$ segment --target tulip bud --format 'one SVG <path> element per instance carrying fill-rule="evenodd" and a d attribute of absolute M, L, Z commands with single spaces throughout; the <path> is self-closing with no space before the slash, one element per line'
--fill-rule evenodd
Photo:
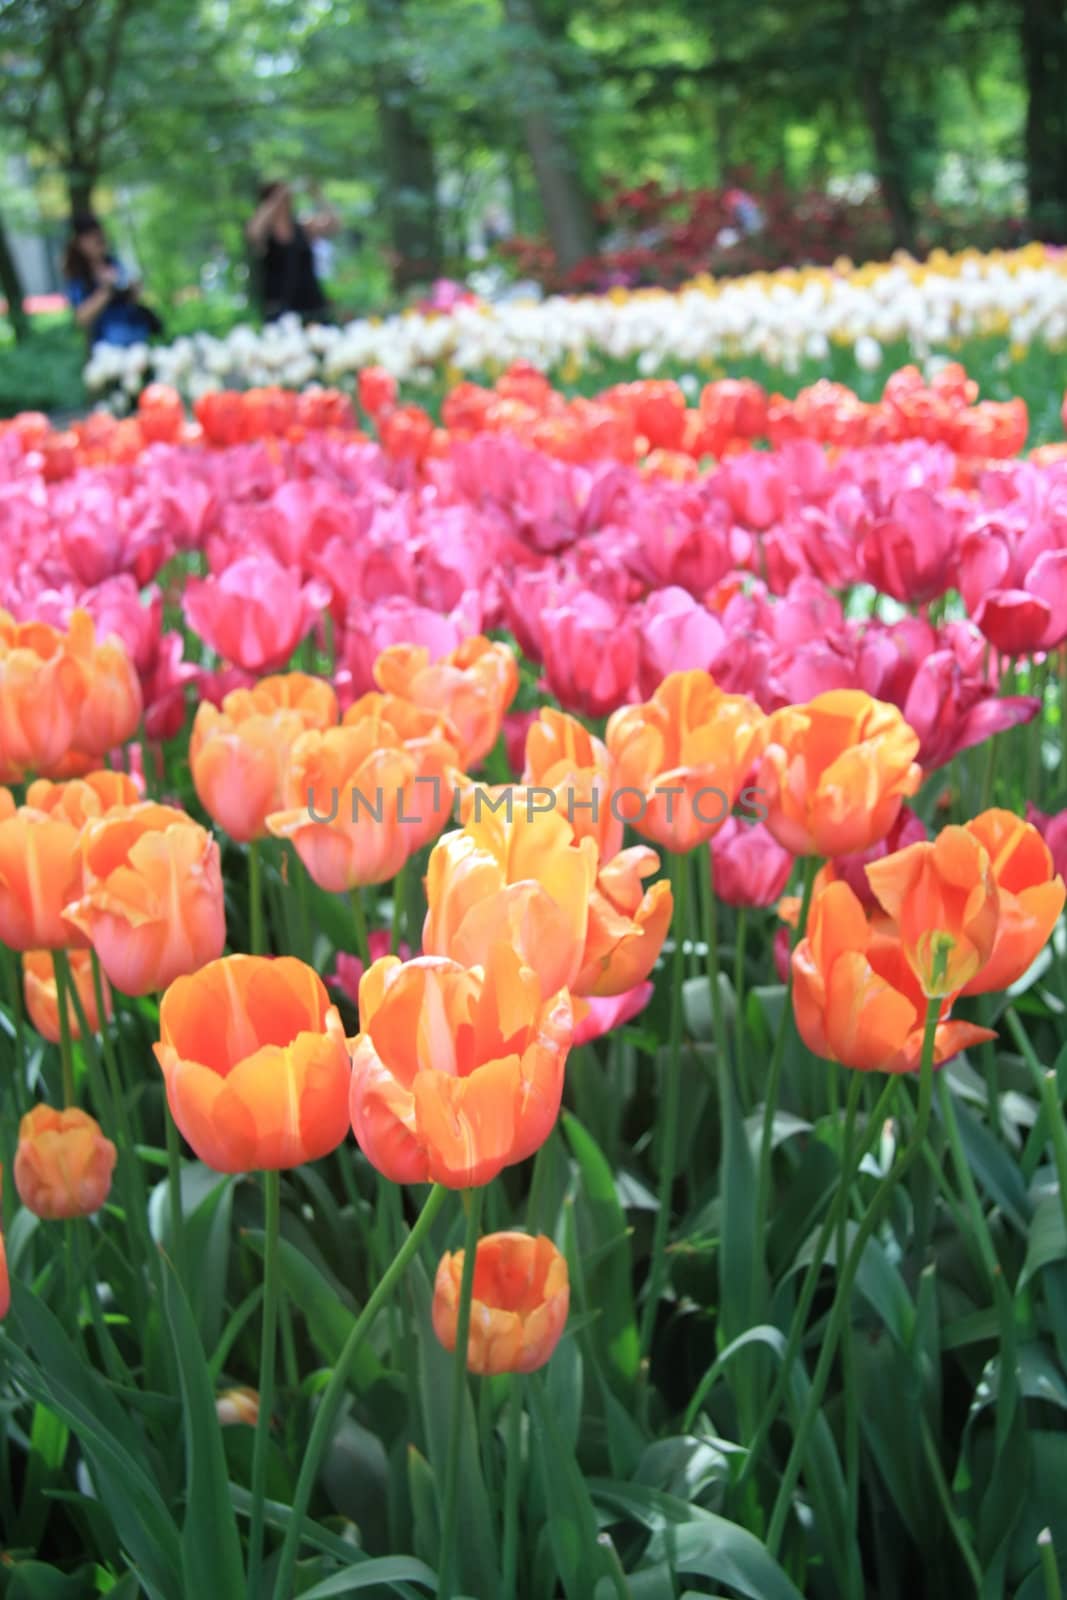
<path fill-rule="evenodd" d="M 103 1206 L 109 1193 L 117 1153 L 114 1144 L 104 1136 L 96 1120 L 75 1106 L 62 1110 L 40 1103 L 21 1120 L 14 1170 L 16 1187 L 23 1205 L 43 1220 L 58 1220 L 93 1214 Z"/>
<path fill-rule="evenodd" d="M 559 1342 L 569 1310 L 569 1280 L 565 1258 L 546 1236 L 531 1237 L 512 1231 L 485 1235 L 477 1244 L 467 1354 L 468 1371 L 487 1376 L 510 1372 L 528 1373 L 546 1365 Z M 449 1351 L 455 1350 L 464 1251 L 443 1255 L 436 1276 L 432 1309 L 433 1328 L 441 1344 Z"/>

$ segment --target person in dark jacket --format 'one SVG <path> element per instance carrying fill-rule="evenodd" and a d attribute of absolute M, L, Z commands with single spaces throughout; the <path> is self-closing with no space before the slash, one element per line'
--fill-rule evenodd
<path fill-rule="evenodd" d="M 337 215 L 321 202 L 321 197 L 313 191 L 320 209 L 301 223 L 294 214 L 289 184 L 275 180 L 261 187 L 257 209 L 246 228 L 246 236 L 257 262 L 260 300 L 265 321 L 272 321 L 288 313 L 294 313 L 307 322 L 322 320 L 329 315 L 329 305 L 317 274 L 314 244 L 335 234 L 338 227 Z"/>
<path fill-rule="evenodd" d="M 156 313 L 140 301 L 140 285 L 112 252 L 99 219 L 89 213 L 81 213 L 72 218 L 71 232 L 64 258 L 64 270 L 67 297 L 74 311 L 76 321 L 86 334 L 91 348 L 100 343 L 126 347 L 145 342 L 162 332 L 162 325 Z"/>

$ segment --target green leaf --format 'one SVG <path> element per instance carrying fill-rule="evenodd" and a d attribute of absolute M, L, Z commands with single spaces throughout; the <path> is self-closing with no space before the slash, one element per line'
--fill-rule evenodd
<path fill-rule="evenodd" d="M 64 1573 L 53 1567 L 32 1560 L 15 1564 L 12 1570 L 10 1584 L 6 1591 L 6 1600 L 85 1600 L 90 1591 L 87 1587 L 87 1574 L 85 1569 L 77 1573 Z"/>
<path fill-rule="evenodd" d="M 1020 1169 L 1005 1147 L 971 1111 L 956 1093 L 955 1108 L 964 1150 L 977 1184 L 996 1204 L 1008 1220 L 1025 1236 L 1028 1232 L 1032 1206 Z"/>
<path fill-rule="evenodd" d="M 23 1283 L 12 1283 L 11 1323 L 22 1332 L 21 1347 L 5 1337 L 3 1345 L 27 1393 L 61 1417 L 78 1437 L 91 1471 L 94 1487 L 151 1600 L 183 1600 L 179 1533 L 159 1490 L 143 1466 L 148 1454 L 145 1441 L 102 1382 L 83 1361 L 51 1311 Z"/>
<path fill-rule="evenodd" d="M 339 1573 L 317 1584 L 303 1594 L 300 1600 L 331 1600 L 331 1597 L 348 1594 L 380 1585 L 392 1588 L 401 1583 L 419 1583 L 433 1593 L 437 1590 L 436 1574 L 422 1561 L 410 1556 L 389 1556 L 370 1559 L 357 1563 L 347 1571 Z"/>
<path fill-rule="evenodd" d="M 1030 1227 L 1026 1257 L 1017 1284 L 1017 1290 L 1021 1289 L 1040 1271 L 1049 1265 L 1067 1260 L 1067 1227 L 1060 1195 L 1058 1191 L 1043 1196 L 1036 1205 Z"/>
<path fill-rule="evenodd" d="M 356 1314 L 350 1307 L 349 1297 L 339 1284 L 326 1278 L 316 1265 L 284 1237 L 279 1240 L 279 1264 L 283 1286 L 292 1303 L 306 1317 L 309 1335 L 325 1361 L 331 1365 L 335 1364 L 356 1320 Z M 386 1377 L 386 1369 L 365 1339 L 359 1349 L 352 1371 L 352 1385 L 359 1390 L 365 1390 Z M 262 1257 L 264 1248 L 264 1236 L 261 1230 L 245 1230 L 243 1239 Z"/>
<path fill-rule="evenodd" d="M 604 1569 L 604 1555 L 597 1543 L 597 1519 L 587 1483 L 578 1467 L 573 1451 L 562 1434 L 552 1405 L 536 1374 L 527 1385 L 531 1416 L 533 1452 L 539 1468 L 548 1514 L 548 1533 L 556 1561 L 559 1581 L 568 1600 L 589 1600 Z"/>
<path fill-rule="evenodd" d="M 585 1262 L 584 1279 L 589 1305 L 602 1313 L 592 1331 L 593 1342 L 603 1352 L 606 1368 L 627 1392 L 636 1380 L 640 1358 L 639 1338 L 632 1292 L 632 1267 L 628 1225 L 617 1197 L 613 1172 L 593 1140 L 576 1119 L 564 1111 L 562 1121 L 564 1130 L 578 1166 L 580 1181 L 580 1199 L 576 1209 L 579 1240 Z"/>
<path fill-rule="evenodd" d="M 177 1361 L 183 1408 L 186 1461 L 186 1502 L 182 1541 L 182 1560 L 186 1594 L 191 1596 L 215 1593 L 240 1595 L 244 1575 L 240 1541 L 228 1491 L 228 1475 L 211 1380 L 191 1310 L 171 1263 L 164 1261 L 163 1296 Z"/>

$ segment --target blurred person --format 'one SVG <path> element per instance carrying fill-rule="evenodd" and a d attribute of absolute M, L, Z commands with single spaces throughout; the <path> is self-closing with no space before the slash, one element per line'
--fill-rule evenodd
<path fill-rule="evenodd" d="M 90 347 L 103 344 L 127 347 L 141 343 L 162 332 L 162 324 L 157 314 L 140 301 L 141 285 L 111 250 L 101 223 L 92 213 L 82 213 L 74 215 L 63 264 L 67 298 L 73 309 L 77 324 L 86 332 Z"/>
<path fill-rule="evenodd" d="M 317 184 L 308 190 L 320 209 L 302 222 L 294 215 L 291 186 L 279 180 L 262 184 L 257 209 L 246 228 L 246 238 L 258 261 L 260 298 L 264 319 L 269 322 L 291 312 L 306 320 L 323 320 L 329 313 L 329 304 L 321 285 L 315 245 L 331 238 L 338 231 L 338 217 L 323 201 Z"/>

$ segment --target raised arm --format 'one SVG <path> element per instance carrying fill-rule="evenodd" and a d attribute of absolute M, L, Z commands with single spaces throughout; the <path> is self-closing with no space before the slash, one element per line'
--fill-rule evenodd
<path fill-rule="evenodd" d="M 255 250 L 262 250 L 265 246 L 276 217 L 284 205 L 288 195 L 288 189 L 281 184 L 275 191 L 264 199 L 246 226 L 246 238 Z"/>
<path fill-rule="evenodd" d="M 306 233 L 312 238 L 328 238 L 336 234 L 340 227 L 340 217 L 324 198 L 320 187 L 316 183 L 310 191 L 318 209 L 303 224 Z"/>

